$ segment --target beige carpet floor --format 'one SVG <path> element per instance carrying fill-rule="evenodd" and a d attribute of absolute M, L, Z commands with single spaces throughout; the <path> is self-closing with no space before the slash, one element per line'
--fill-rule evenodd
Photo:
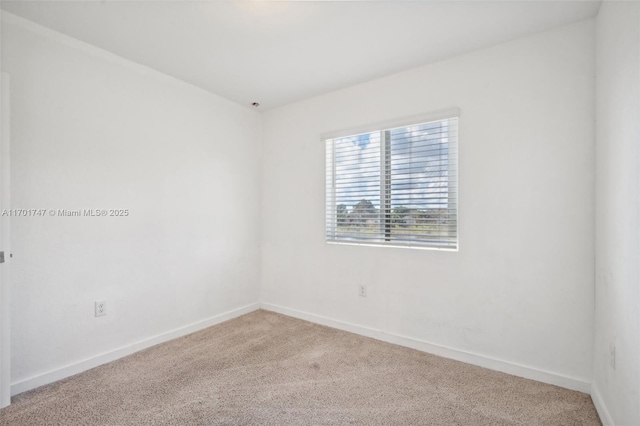
<path fill-rule="evenodd" d="M 72 377 L 14 397 L 12 405 L 0 411 L 0 425 L 342 425 L 599 425 L 600 421 L 588 395 L 454 361 L 265 311 L 257 311 L 238 318 L 154 347 Z"/>

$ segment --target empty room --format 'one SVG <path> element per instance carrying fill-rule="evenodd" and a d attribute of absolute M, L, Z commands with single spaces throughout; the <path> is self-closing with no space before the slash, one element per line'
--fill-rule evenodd
<path fill-rule="evenodd" d="M 0 425 L 605 425 L 640 426 L 640 2 L 611 0 L 339 1 L 1 0 L 0 255 Z"/>

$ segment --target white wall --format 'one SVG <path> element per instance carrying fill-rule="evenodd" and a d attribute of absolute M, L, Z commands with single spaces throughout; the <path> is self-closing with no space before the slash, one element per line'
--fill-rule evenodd
<path fill-rule="evenodd" d="M 612 422 L 618 425 L 640 425 L 640 178 L 640 4 L 636 2 L 616 2 L 604 1 L 597 18 L 597 127 L 596 138 L 596 305 L 593 382 L 595 399 L 605 423 Z M 615 369 L 611 364 L 610 346 L 615 345 Z"/>
<path fill-rule="evenodd" d="M 12 354 L 12 380 L 24 391 L 23 381 L 59 368 L 259 301 L 259 114 L 214 95 L 20 19 L 3 13 L 2 41 L 3 69 L 12 75 L 12 202 L 14 208 L 75 209 L 130 209 L 129 218 L 30 217 L 13 219 Z M 93 303 L 97 300 L 106 300 L 109 315 L 95 319 Z"/>
<path fill-rule="evenodd" d="M 11 269 L 10 258 L 8 254 L 0 266 L 0 408 L 10 405 L 10 326 L 10 267 Z M 9 160 L 10 146 L 10 110 L 9 75 L 3 72 L 0 79 L 0 185 L 0 210 L 10 206 L 10 164 Z M 10 241 L 10 226 L 11 218 L 7 216 L 0 216 L 0 249 L 6 254 L 11 252 Z M 0 70 L 2 54 L 0 46 Z M 0 20 L 0 35 L 1 33 L 1 18 Z"/>
<path fill-rule="evenodd" d="M 401 336 L 499 360 L 492 366 L 532 377 L 588 391 L 592 366 L 594 214 L 594 22 L 586 21 L 324 95 L 263 113 L 262 298 L 264 307 L 307 317 L 348 323 L 383 332 L 376 335 Z M 450 108 L 460 107 L 460 169 L 459 252 L 352 246 L 324 243 L 324 147 L 318 136 L 325 132 Z M 368 284 L 368 298 L 358 297 L 357 284 Z M 490 366 L 491 361 L 461 357 Z"/>

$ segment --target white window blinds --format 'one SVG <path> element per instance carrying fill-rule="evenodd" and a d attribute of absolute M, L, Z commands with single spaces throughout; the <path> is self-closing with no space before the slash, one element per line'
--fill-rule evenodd
<path fill-rule="evenodd" d="M 457 139 L 458 117 L 449 118 L 330 139 L 326 139 L 326 240 L 333 242 L 413 246 L 458 249 L 457 220 Z"/>

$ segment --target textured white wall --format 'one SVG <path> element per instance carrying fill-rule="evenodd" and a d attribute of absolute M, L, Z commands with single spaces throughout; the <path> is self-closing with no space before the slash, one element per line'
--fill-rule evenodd
<path fill-rule="evenodd" d="M 590 382 L 592 363 L 594 216 L 594 22 L 586 21 L 341 90 L 263 113 L 262 250 L 262 300 L 266 303 L 464 351 L 563 376 L 583 390 Z M 460 252 L 451 252 L 325 244 L 324 237 L 324 147 L 319 138 L 321 133 L 453 107 L 460 107 L 459 212 Z M 359 298 L 357 285 L 368 284 L 368 298 Z"/>
<path fill-rule="evenodd" d="M 596 305 L 593 384 L 607 411 L 611 421 L 618 425 L 640 425 L 640 28 L 640 3 L 604 1 L 597 18 L 597 126 L 596 159 Z M 615 345 L 615 370 L 611 364 L 611 344 Z"/>
<path fill-rule="evenodd" d="M 12 75 L 12 203 L 14 208 L 113 208 L 130 209 L 129 218 L 87 218 L 37 217 L 13 219 L 12 354 L 12 380 L 16 382 L 257 301 L 259 297 L 259 114 L 222 98 L 36 26 L 12 18 L 2 23 L 3 69 Z M 95 319 L 93 302 L 106 299 L 109 315 Z"/>
<path fill-rule="evenodd" d="M 10 318 L 9 311 L 10 307 L 9 292 L 10 282 L 7 267 L 9 263 L 0 266 L 0 408 L 10 405 Z M 6 160 L 4 151 L 9 144 L 9 126 L 10 122 L 9 115 L 9 79 L 8 74 L 2 72 L 0 84 L 0 199 L 0 205 L 5 204 L 4 199 L 7 195 L 8 180 L 6 178 L 8 174 L 5 169 Z M 0 250 L 8 251 L 10 239 L 5 230 L 10 224 L 10 218 L 0 218 Z M 0 71 L 2 68 L 2 49 L 0 44 Z M 0 19 L 0 39 L 2 32 L 2 24 Z"/>

